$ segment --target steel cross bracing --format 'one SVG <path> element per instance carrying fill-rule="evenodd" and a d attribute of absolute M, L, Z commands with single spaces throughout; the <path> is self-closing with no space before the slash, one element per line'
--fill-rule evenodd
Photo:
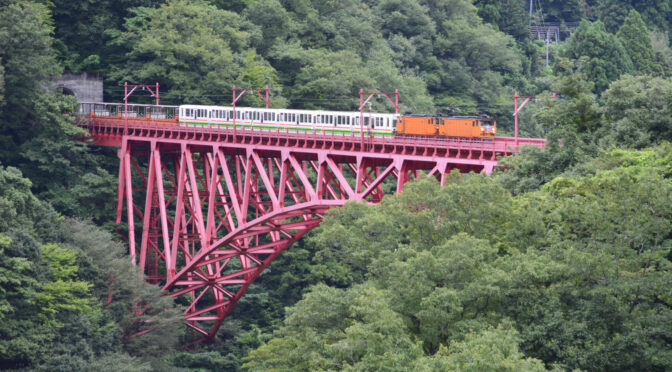
<path fill-rule="evenodd" d="M 234 137 L 232 130 L 170 126 L 160 120 L 128 121 L 128 134 L 124 135 L 124 119 L 89 118 L 81 122 L 97 144 L 120 147 L 117 222 L 127 221 L 129 249 L 133 262 L 140 266 L 150 282 L 159 283 L 172 297 L 180 297 L 189 303 L 184 315 L 186 324 L 206 340 L 211 339 L 248 287 L 280 253 L 319 224 L 328 209 L 352 200 L 376 203 L 387 193 L 401 192 L 407 182 L 420 176 L 435 177 L 441 184 L 450 170 L 490 172 L 496 164 L 497 156 L 512 152 L 504 141 L 485 142 L 398 138 L 370 138 L 365 151 L 361 151 L 360 138 L 353 136 L 334 136 L 241 130 Z M 534 140 L 520 139 L 535 144 Z"/>

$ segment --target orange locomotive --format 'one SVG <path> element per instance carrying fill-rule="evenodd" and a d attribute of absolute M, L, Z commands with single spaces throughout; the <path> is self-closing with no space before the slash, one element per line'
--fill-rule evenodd
<path fill-rule="evenodd" d="M 396 129 L 396 135 L 433 136 L 460 137 L 483 138 L 494 138 L 496 135 L 496 120 L 491 118 L 479 117 L 456 117 L 438 116 L 416 115 L 401 115 L 398 119 Z"/>

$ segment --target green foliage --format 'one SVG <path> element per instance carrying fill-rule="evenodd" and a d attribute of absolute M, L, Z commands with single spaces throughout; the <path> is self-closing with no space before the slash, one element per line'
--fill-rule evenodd
<path fill-rule="evenodd" d="M 604 135 L 605 139 L 615 145 L 636 148 L 641 148 L 659 143 L 672 140 L 672 122 L 670 122 L 670 110 L 669 101 L 672 96 L 672 83 L 671 79 L 656 78 L 649 76 L 627 76 L 615 82 L 603 93 L 604 115 L 607 122 Z"/>
<path fill-rule="evenodd" d="M 289 309 L 284 326 L 277 331 L 273 339 L 248 355 L 244 367 L 251 371 L 262 371 L 298 370 L 302 371 L 327 370 L 374 371 L 381 370 L 406 370 L 412 361 L 420 355 L 420 348 L 405 331 L 402 319 L 390 309 L 388 300 L 385 292 L 367 286 L 356 286 L 346 291 L 334 289 L 322 285 L 314 287 L 295 307 Z"/>
<path fill-rule="evenodd" d="M 516 331 L 509 326 L 500 326 L 479 332 L 469 332 L 463 341 L 452 342 L 449 347 L 443 347 L 432 357 L 420 359 L 415 368 L 420 371 L 435 371 L 439 370 L 450 371 L 547 371 L 541 361 L 531 358 L 525 358 L 524 354 L 520 351 L 518 345 L 520 341 Z"/>
<path fill-rule="evenodd" d="M 618 37 L 633 63 L 634 70 L 640 74 L 649 74 L 658 76 L 667 74 L 663 66 L 659 64 L 652 46 L 648 31 L 644 22 L 638 12 L 632 9 L 616 35 Z"/>
<path fill-rule="evenodd" d="M 54 34 L 55 40 L 54 46 L 63 65 L 68 72 L 99 72 L 106 71 L 110 64 L 119 59 L 118 50 L 107 45 L 113 38 L 115 33 L 123 26 L 124 18 L 130 16 L 130 9 L 141 6 L 151 6 L 153 2 L 149 0 L 91 0 L 85 1 L 51 0 L 45 3 L 50 5 L 55 30 Z"/>
<path fill-rule="evenodd" d="M 258 59 L 248 54 L 254 43 L 260 39 L 261 34 L 258 28 L 235 13 L 219 9 L 203 1 L 189 2 L 182 0 L 172 0 L 157 8 L 140 7 L 133 10 L 134 17 L 126 19 L 125 31 L 114 43 L 119 46 L 127 46 L 129 49 L 124 66 L 113 73 L 111 78 L 115 81 L 150 82 L 156 81 L 172 95 L 164 96 L 169 101 L 180 103 L 184 100 L 190 103 L 219 104 L 230 101 L 229 93 L 232 85 L 243 72 L 236 59 L 237 55 L 253 57 L 248 64 Z M 242 80 L 250 83 L 264 82 L 270 86 L 274 85 L 272 68 L 263 64 L 256 64 L 265 68 L 262 73 L 254 73 L 254 80 Z"/>
<path fill-rule="evenodd" d="M 584 74 L 587 79 L 595 84 L 594 92 L 599 93 L 605 90 L 611 82 L 615 81 L 622 75 L 633 71 L 633 65 L 627 52 L 617 37 L 607 32 L 602 22 L 590 23 L 584 19 L 570 38 L 563 53 L 566 57 L 575 59 L 580 71 Z"/>
<path fill-rule="evenodd" d="M 652 0 L 644 2 L 633 0 L 598 0 L 594 9 L 595 16 L 599 18 L 606 26 L 610 32 L 616 32 L 628 16 L 630 10 L 635 9 L 642 17 L 650 29 L 657 29 L 661 31 L 669 31 L 669 20 L 672 10 L 669 1 L 663 0 Z"/>
<path fill-rule="evenodd" d="M 47 79 L 59 74 L 61 70 L 56 60 L 52 45 L 50 14 L 45 6 L 31 1 L 20 2 L 10 1 L 0 9 L 0 60 L 3 65 L 5 89 L 13 93 L 6 96 L 5 105 L 0 105 L 0 158 L 4 164 L 17 167 L 31 179 L 34 191 L 44 198 L 57 202 L 57 209 L 71 216 L 76 214 L 88 218 L 94 218 L 99 222 L 109 219 L 110 214 L 92 206 L 80 206 L 87 201 L 95 201 L 99 206 L 109 202 L 111 195 L 101 190 L 111 185 L 111 176 L 105 170 L 100 159 L 91 153 L 84 144 L 72 139 L 86 137 L 86 132 L 74 126 L 73 113 L 77 111 L 75 98 L 43 91 Z M 98 189 L 89 181 L 94 173 L 99 180 Z"/>
<path fill-rule="evenodd" d="M 49 23 L 49 13 L 47 7 L 34 1 L 6 1 L 0 9 L 0 58 L 4 71 L 4 77 L 5 91 L 13 93 L 5 96 L 6 104 L 0 113 L 0 117 L 3 121 L 3 130 L 0 134 L 7 145 L 11 144 L 10 133 L 4 125 L 11 124 L 14 128 L 33 119 L 33 108 L 34 103 L 41 93 L 41 85 L 44 80 L 59 73 L 60 69 L 51 46 L 52 42 L 51 34 L 52 28 Z M 4 159 L 13 148 L 2 146 L 6 152 L 0 153 Z"/>
<path fill-rule="evenodd" d="M 144 282 L 130 263 L 119 245 L 113 242 L 110 235 L 99 230 L 91 224 L 59 217 L 49 205 L 38 200 L 30 191 L 31 184 L 16 168 L 0 169 L 0 216 L 7 217 L 0 226 L 0 338 L 1 368 L 23 368 L 45 370 L 61 370 L 67 367 L 85 369 L 110 363 L 110 353 L 118 357 L 122 366 L 136 365 L 138 370 L 148 367 L 123 353 L 141 354 L 145 358 L 152 355 L 161 355 L 174 349 L 182 327 L 180 313 L 169 297 L 162 296 L 157 288 Z"/>

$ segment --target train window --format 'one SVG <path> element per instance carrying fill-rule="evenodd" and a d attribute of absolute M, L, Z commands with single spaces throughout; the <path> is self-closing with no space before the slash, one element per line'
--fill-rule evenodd
<path fill-rule="evenodd" d="M 350 117 L 346 117 L 346 123 L 344 124 L 349 125 L 350 125 Z"/>
<path fill-rule="evenodd" d="M 472 127 L 476 126 L 476 122 L 474 122 L 476 121 L 472 122 Z"/>

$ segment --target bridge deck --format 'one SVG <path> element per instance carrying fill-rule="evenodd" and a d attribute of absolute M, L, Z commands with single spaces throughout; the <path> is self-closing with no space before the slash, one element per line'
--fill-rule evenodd
<path fill-rule="evenodd" d="M 298 149 L 329 150 L 343 152 L 361 152 L 396 155 L 414 155 L 462 159 L 495 161 L 497 157 L 511 154 L 517 145 L 514 137 L 497 137 L 493 139 L 471 139 L 455 137 L 383 137 L 365 136 L 363 141 L 360 135 L 340 134 L 325 135 L 306 132 L 292 132 L 277 130 L 255 130 L 239 128 L 235 131 L 231 128 L 186 127 L 177 125 L 174 121 L 146 119 L 131 119 L 95 117 L 88 117 L 80 121 L 80 125 L 88 129 L 95 143 L 99 145 L 121 147 L 125 127 L 127 136 L 135 137 L 194 142 L 209 142 L 254 145 Z M 518 146 L 532 145 L 541 148 L 545 145 L 545 139 L 529 138 L 518 138 Z"/>

